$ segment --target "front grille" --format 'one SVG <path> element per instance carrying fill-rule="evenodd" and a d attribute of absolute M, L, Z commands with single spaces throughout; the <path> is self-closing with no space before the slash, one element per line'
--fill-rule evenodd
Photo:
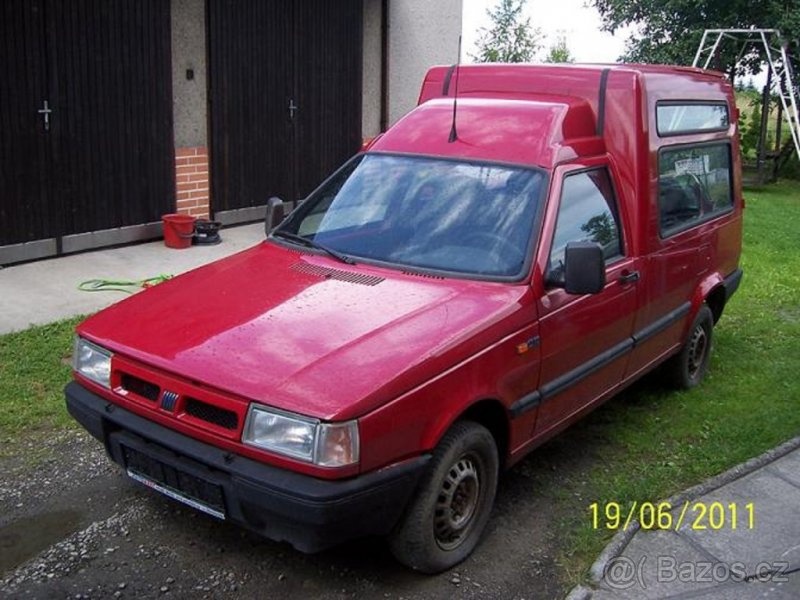
<path fill-rule="evenodd" d="M 235 430 L 238 424 L 238 417 L 235 412 L 215 406 L 209 404 L 193 398 L 187 398 L 186 404 L 184 409 L 186 413 L 196 418 L 226 429 Z"/>
<path fill-rule="evenodd" d="M 210 507 L 220 512 L 224 512 L 225 508 L 223 492 L 219 485 L 212 483 L 166 464 L 132 448 L 122 445 L 126 467 L 135 473 L 146 478 Z"/>
<path fill-rule="evenodd" d="M 126 373 L 121 374 L 121 385 L 124 389 L 150 401 L 157 402 L 160 392 L 159 386 Z"/>

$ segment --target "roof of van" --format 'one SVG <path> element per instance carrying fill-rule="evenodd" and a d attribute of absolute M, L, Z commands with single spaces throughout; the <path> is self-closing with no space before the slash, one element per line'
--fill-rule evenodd
<path fill-rule="evenodd" d="M 602 143 L 596 136 L 596 124 L 592 109 L 585 100 L 563 96 L 558 98 L 545 97 L 535 100 L 525 100 L 486 98 L 459 98 L 455 118 L 457 135 L 455 141 L 450 141 L 454 110 L 452 99 L 439 98 L 433 99 L 414 109 L 386 132 L 369 150 L 375 151 L 418 154 L 537 166 L 548 168 L 560 160 L 576 155 L 575 151 L 564 149 L 565 141 L 594 143 L 596 151 L 602 151 Z M 564 152 L 572 152 L 571 156 L 564 156 Z"/>
<path fill-rule="evenodd" d="M 531 165 L 550 168 L 563 160 L 605 152 L 604 127 L 613 126 L 616 138 L 647 127 L 641 99 L 645 94 L 654 99 L 724 99 L 730 86 L 721 73 L 691 67 L 633 64 L 593 65 L 477 64 L 432 67 L 425 76 L 419 99 L 419 106 L 390 128 L 369 150 L 375 151 L 416 153 Z M 455 97 L 457 101 L 456 119 L 457 140 L 449 142 Z"/>
<path fill-rule="evenodd" d="M 700 85 L 714 83 L 718 85 L 724 83 L 724 74 L 694 67 L 636 64 L 525 64 L 485 63 L 483 64 L 440 66 L 432 67 L 425 77 L 419 99 L 420 104 L 434 97 L 453 96 L 457 92 L 459 96 L 507 97 L 511 95 L 521 97 L 542 93 L 554 93 L 576 96 L 595 102 L 603 79 L 613 72 L 617 76 L 640 80 L 649 89 L 656 89 L 664 85 L 692 92 Z"/>

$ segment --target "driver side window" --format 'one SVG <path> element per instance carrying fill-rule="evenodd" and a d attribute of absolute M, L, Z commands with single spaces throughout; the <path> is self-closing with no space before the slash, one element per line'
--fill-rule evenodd
<path fill-rule="evenodd" d="M 623 256 L 623 249 L 616 201 L 608 173 L 604 168 L 573 173 L 564 178 L 556 226 L 550 253 L 547 280 L 555 282 L 563 282 L 564 253 L 567 243 L 575 241 L 588 241 L 600 244 L 607 264 Z"/>

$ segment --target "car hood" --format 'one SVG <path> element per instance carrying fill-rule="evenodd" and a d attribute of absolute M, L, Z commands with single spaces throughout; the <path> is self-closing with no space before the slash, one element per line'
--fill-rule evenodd
<path fill-rule="evenodd" d="M 344 265 L 327 257 L 295 251 L 269 241 L 256 247 L 198 269 L 144 291 L 93 316 L 79 327 L 80 334 L 114 351 L 185 378 L 265 404 L 327 420 L 357 417 L 424 381 L 508 333 L 502 323 L 517 310 L 527 286 L 440 278 L 362 265 Z"/>

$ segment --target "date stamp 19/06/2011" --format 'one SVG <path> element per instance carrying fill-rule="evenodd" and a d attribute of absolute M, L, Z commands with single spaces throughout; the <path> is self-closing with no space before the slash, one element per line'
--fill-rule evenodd
<path fill-rule="evenodd" d="M 588 508 L 593 529 L 628 530 L 634 522 L 638 522 L 641 529 L 648 530 L 678 530 L 684 525 L 693 530 L 707 530 L 718 531 L 724 529 L 756 529 L 756 516 L 755 503 L 751 502 L 741 504 L 736 502 L 703 502 L 687 501 L 681 504 L 674 505 L 668 502 L 638 502 L 622 503 L 611 501 L 606 503 L 594 502 Z"/>

